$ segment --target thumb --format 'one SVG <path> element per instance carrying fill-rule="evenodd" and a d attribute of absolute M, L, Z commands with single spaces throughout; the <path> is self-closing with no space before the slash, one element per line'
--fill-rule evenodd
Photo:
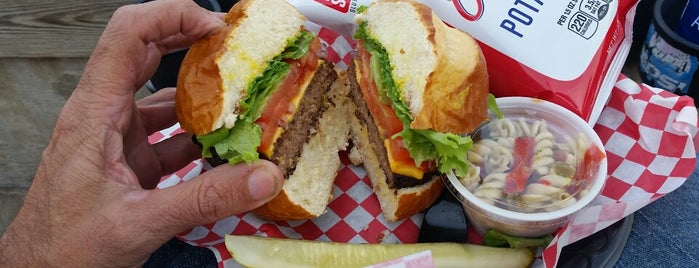
<path fill-rule="evenodd" d="M 269 161 L 261 160 L 249 165 L 244 163 L 232 166 L 225 164 L 210 170 L 184 183 L 166 189 L 151 191 L 149 204 L 160 204 L 160 211 L 156 212 L 159 216 L 154 220 L 161 221 L 160 226 L 169 227 L 170 235 L 176 234 L 192 227 L 211 223 L 232 215 L 248 211 L 258 207 L 269 201 L 280 192 L 283 182 L 283 176 L 281 170 L 275 165 Z"/>

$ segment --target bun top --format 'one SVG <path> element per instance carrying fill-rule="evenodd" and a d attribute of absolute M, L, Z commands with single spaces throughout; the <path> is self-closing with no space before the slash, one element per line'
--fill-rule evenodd
<path fill-rule="evenodd" d="M 386 0 L 373 3 L 362 13 L 357 16 L 357 21 L 367 23 L 366 29 L 387 51 L 391 65 L 393 78 L 400 89 L 405 102 L 409 105 L 413 119 L 411 129 L 431 129 L 442 132 L 463 133 L 471 132 L 486 119 L 489 88 L 485 59 L 479 46 L 471 36 L 459 30 L 449 27 L 427 6 L 415 2 L 402 0 Z"/>
<path fill-rule="evenodd" d="M 285 49 L 287 42 L 296 36 L 303 28 L 306 18 L 285 0 L 243 0 L 236 4 L 224 18 L 228 26 L 195 42 L 186 55 L 179 70 L 176 95 L 176 113 L 181 126 L 185 131 L 198 135 L 206 134 L 223 126 L 231 128 L 237 119 L 238 104 L 247 94 L 246 90 L 251 81 L 260 76 L 271 60 Z"/>

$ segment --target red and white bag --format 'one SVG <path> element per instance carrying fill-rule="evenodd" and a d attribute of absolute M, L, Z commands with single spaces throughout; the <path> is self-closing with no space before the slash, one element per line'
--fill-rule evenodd
<path fill-rule="evenodd" d="M 509 96 L 529 96 L 549 100 L 571 110 L 593 125 L 598 118 L 622 69 L 631 45 L 631 33 L 637 0 L 579 0 L 557 1 L 530 0 L 497 1 L 475 0 L 415 0 L 429 6 L 447 23 L 470 34 L 478 40 L 485 55 L 490 77 L 490 90 L 496 97 Z M 353 20 L 358 7 L 369 5 L 373 0 L 287 0 L 295 6 L 312 22 L 334 30 L 343 35 L 351 37 L 356 27 Z"/>

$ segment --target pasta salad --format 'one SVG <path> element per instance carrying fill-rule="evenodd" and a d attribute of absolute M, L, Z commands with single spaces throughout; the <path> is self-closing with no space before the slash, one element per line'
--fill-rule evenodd
<path fill-rule="evenodd" d="M 570 134 L 550 124 L 546 120 L 528 118 L 521 115 L 492 120 L 473 134 L 474 146 L 467 154 L 471 167 L 467 176 L 460 179 L 461 183 L 477 197 L 492 205 L 517 212 L 545 212 L 557 210 L 571 205 L 587 194 L 592 179 L 605 155 L 595 144 L 589 142 L 584 133 Z"/>

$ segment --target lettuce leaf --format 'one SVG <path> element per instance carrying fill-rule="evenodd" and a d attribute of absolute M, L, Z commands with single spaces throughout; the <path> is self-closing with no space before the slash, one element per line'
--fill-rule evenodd
<path fill-rule="evenodd" d="M 260 117 L 263 111 L 264 105 L 278 83 L 285 78 L 290 68 L 290 64 L 280 61 L 272 60 L 260 76 L 253 80 L 247 89 L 247 97 L 239 103 L 240 114 L 239 115 L 239 119 L 249 119 L 247 123 L 251 124 Z"/>
<path fill-rule="evenodd" d="M 469 166 L 468 164 L 467 153 L 471 148 L 473 143 L 470 137 L 449 133 L 444 133 L 431 130 L 419 130 L 409 128 L 413 119 L 408 106 L 401 97 L 402 93 L 391 76 L 392 67 L 387 52 L 383 46 L 366 31 L 366 22 L 360 24 L 354 35 L 355 39 L 362 40 L 365 48 L 371 55 L 371 63 L 372 75 L 376 83 L 380 99 L 385 97 L 389 99 L 396 114 L 403 124 L 403 130 L 395 135 L 403 138 L 403 144 L 417 164 L 427 160 L 435 160 L 439 172 L 446 173 L 453 170 L 458 177 L 465 177 L 468 173 Z"/>
<path fill-rule="evenodd" d="M 412 148 L 411 153 L 411 157 L 418 163 L 428 160 L 435 159 L 437 163 L 437 167 L 440 172 L 446 173 L 453 169 L 458 177 L 466 177 L 468 170 L 467 159 L 467 153 L 472 147 L 473 142 L 469 136 L 463 136 L 451 133 L 438 132 L 431 130 L 413 130 L 407 131 L 405 130 L 398 134 L 403 137 L 405 146 Z M 415 133 L 419 135 L 406 140 L 406 137 Z M 411 144 L 416 142 L 416 145 Z"/>
<path fill-rule="evenodd" d="M 275 58 L 275 60 L 292 59 L 299 59 L 308 53 L 310 46 L 310 44 L 315 37 L 313 33 L 306 31 L 302 31 L 292 40 L 290 40 L 285 49 L 282 53 Z"/>
<path fill-rule="evenodd" d="M 549 234 L 539 237 L 530 238 L 520 237 L 508 235 L 494 229 L 489 229 L 484 236 L 483 245 L 487 246 L 496 247 L 524 248 L 534 248 L 543 247 L 547 246 L 551 242 L 553 238 L 551 234 Z"/>
<path fill-rule="evenodd" d="M 226 128 L 220 128 L 216 130 L 205 135 L 200 135 L 196 136 L 196 140 L 203 146 L 202 156 L 208 158 L 214 157 L 209 149 L 219 142 L 227 138 L 230 134 L 230 130 Z"/>
<path fill-rule="evenodd" d="M 240 102 L 238 119 L 233 127 L 229 129 L 222 127 L 206 135 L 200 135 L 195 138 L 203 147 L 202 156 L 208 158 L 213 157 L 210 148 L 214 148 L 216 152 L 222 159 L 226 159 L 232 165 L 242 162 L 251 163 L 260 159 L 257 150 L 261 142 L 261 128 L 254 122 L 261 116 L 265 103 L 276 87 L 287 75 L 291 66 L 284 60 L 293 59 L 299 59 L 308 53 L 311 41 L 316 37 L 312 32 L 303 31 L 287 42 L 287 46 L 282 53 L 271 60 L 260 76 L 251 81 L 247 88 L 246 97 Z"/>
<path fill-rule="evenodd" d="M 489 110 L 491 110 L 496 115 L 498 119 L 502 119 L 503 117 L 503 115 L 501 111 L 497 105 L 497 103 L 495 99 L 495 96 L 491 93 L 489 93 L 488 98 L 488 103 L 487 105 Z"/>
<path fill-rule="evenodd" d="M 368 10 L 368 6 L 367 6 L 361 5 L 363 6 L 359 6 L 356 10 L 356 13 L 359 14 L 363 13 L 367 8 Z"/>
<path fill-rule="evenodd" d="M 246 122 L 241 122 L 236 124 L 229 130 L 225 128 L 221 128 L 229 131 L 227 138 L 215 144 L 214 147 L 217 153 L 223 159 L 227 159 L 231 163 L 236 163 L 244 161 L 250 163 L 257 160 L 259 155 L 256 150 L 260 143 L 262 130 L 257 124 Z"/>

